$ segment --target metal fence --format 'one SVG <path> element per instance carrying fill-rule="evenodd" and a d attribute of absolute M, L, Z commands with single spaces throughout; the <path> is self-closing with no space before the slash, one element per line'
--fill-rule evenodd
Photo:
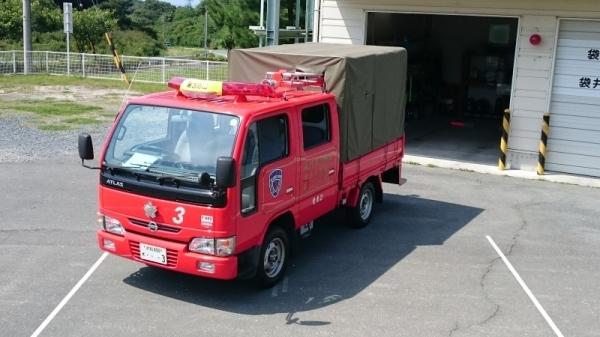
<path fill-rule="evenodd" d="M 135 78 L 135 81 L 157 83 L 165 83 L 175 76 L 188 77 L 222 81 L 227 79 L 227 62 L 205 61 L 175 58 L 151 57 L 121 56 L 122 63 L 130 79 Z M 47 51 L 33 51 L 29 53 L 29 74 L 41 74 L 66 75 L 105 79 L 120 79 L 121 75 L 114 63 L 112 55 L 55 52 Z M 24 74 L 24 51 L 0 51 L 0 74 Z"/>

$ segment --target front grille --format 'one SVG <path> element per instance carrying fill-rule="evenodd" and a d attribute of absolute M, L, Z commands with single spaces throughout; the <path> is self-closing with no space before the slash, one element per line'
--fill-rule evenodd
<path fill-rule="evenodd" d="M 161 231 L 173 233 L 177 233 L 181 231 L 181 228 L 156 223 L 157 225 L 157 231 Z M 146 228 L 148 228 L 148 226 L 149 222 L 141 220 L 130 218 L 128 219 L 131 224 Z"/>
<path fill-rule="evenodd" d="M 178 253 L 176 250 L 168 249 L 167 247 L 167 262 L 166 266 L 171 267 L 175 267 L 177 264 L 178 257 Z M 129 241 L 130 247 L 130 249 L 135 258 L 145 263 L 148 262 L 153 263 L 152 261 L 148 261 L 141 259 L 140 255 L 139 242 L 131 241 Z"/>

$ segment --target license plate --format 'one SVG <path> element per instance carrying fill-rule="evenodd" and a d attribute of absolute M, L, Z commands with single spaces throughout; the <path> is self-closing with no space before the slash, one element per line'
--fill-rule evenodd
<path fill-rule="evenodd" d="M 166 265 L 167 263 L 167 252 L 165 248 L 158 247 L 142 243 L 140 243 L 140 258 L 144 260 L 150 261 Z"/>

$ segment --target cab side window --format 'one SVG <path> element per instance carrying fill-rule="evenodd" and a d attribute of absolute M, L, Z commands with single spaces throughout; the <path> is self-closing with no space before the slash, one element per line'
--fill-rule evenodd
<path fill-rule="evenodd" d="M 288 154 L 288 135 L 287 118 L 282 115 L 264 119 L 257 122 L 258 135 L 260 152 L 259 156 L 260 160 L 260 166 L 265 164 L 287 156 Z"/>
<path fill-rule="evenodd" d="M 288 123 L 285 115 L 281 115 L 264 119 L 254 123 L 249 127 L 246 138 L 242 156 L 241 171 L 241 210 L 242 214 L 250 214 L 256 210 L 257 200 L 257 178 L 260 167 L 271 162 L 288 156 L 289 150 Z"/>
<path fill-rule="evenodd" d="M 305 150 L 329 142 L 331 138 L 330 133 L 330 120 L 328 103 L 306 108 L 302 110 L 302 120 L 303 142 L 303 146 Z"/>

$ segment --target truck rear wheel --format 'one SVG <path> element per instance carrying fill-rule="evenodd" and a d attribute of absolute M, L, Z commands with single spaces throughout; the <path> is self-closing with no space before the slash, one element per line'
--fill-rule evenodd
<path fill-rule="evenodd" d="M 366 226 L 370 223 L 374 206 L 375 196 L 375 189 L 372 182 L 367 181 L 362 185 L 359 195 L 357 205 L 348 209 L 348 225 L 352 228 L 362 228 Z"/>
<path fill-rule="evenodd" d="M 266 235 L 260 250 L 259 261 L 256 276 L 256 281 L 260 287 L 269 288 L 273 286 L 282 278 L 286 271 L 290 254 L 289 239 L 286 231 L 276 225 L 270 229 Z"/>

